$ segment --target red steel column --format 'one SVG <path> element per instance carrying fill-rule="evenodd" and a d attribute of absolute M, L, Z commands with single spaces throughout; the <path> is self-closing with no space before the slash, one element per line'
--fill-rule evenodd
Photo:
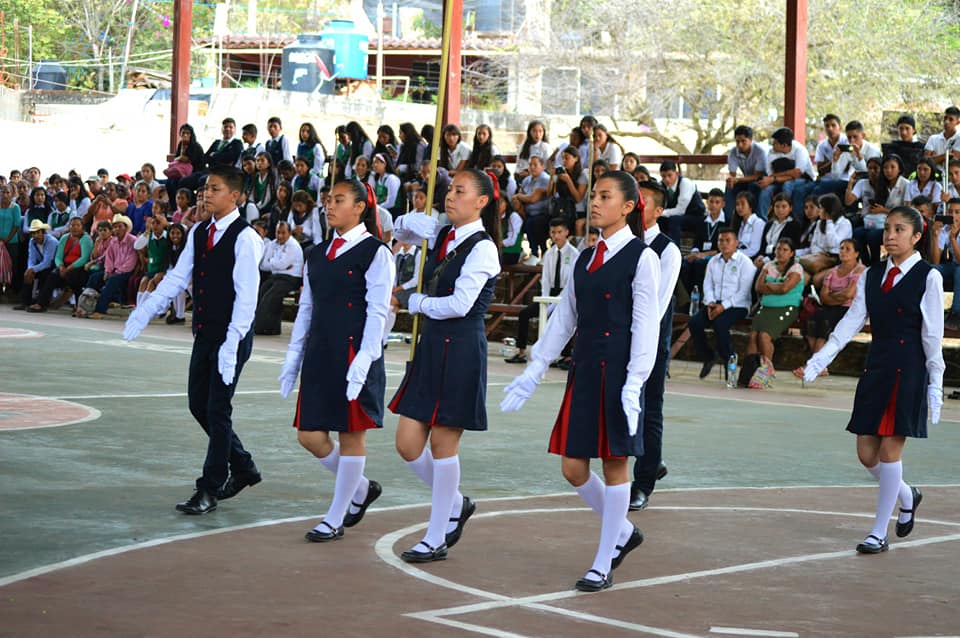
<path fill-rule="evenodd" d="M 187 122 L 189 110 L 190 66 L 192 22 L 192 0 L 174 0 L 173 64 L 172 69 L 171 99 L 170 142 L 170 152 L 174 153 L 179 139 L 179 127 Z"/>
<path fill-rule="evenodd" d="M 806 141 L 805 121 L 806 107 L 807 56 L 808 0 L 786 0 L 786 31 L 784 125 L 792 129 L 796 139 L 802 143 Z"/>
<path fill-rule="evenodd" d="M 461 57 L 463 26 L 463 0 L 444 0 L 444 7 L 448 2 L 453 3 L 453 24 L 444 26 L 444 28 L 451 28 L 449 56 L 449 69 L 440 71 L 448 73 L 448 83 L 443 107 L 443 122 L 445 127 L 448 123 L 460 124 L 460 118 L 462 73 L 461 66 Z M 440 131 L 435 132 L 438 136 Z"/>

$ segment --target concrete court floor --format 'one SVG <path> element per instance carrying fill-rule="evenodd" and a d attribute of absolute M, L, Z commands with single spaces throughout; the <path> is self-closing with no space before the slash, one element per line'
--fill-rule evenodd
<path fill-rule="evenodd" d="M 254 356 L 244 369 L 234 407 L 235 427 L 263 471 L 264 481 L 205 517 L 187 517 L 174 512 L 173 505 L 189 496 L 205 449 L 205 437 L 186 409 L 186 376 L 191 340 L 189 328 L 154 322 L 133 345 L 121 340 L 121 317 L 97 321 L 71 319 L 65 311 L 30 316 L 0 305 L 0 340 L 5 354 L 0 392 L 66 400 L 100 411 L 98 417 L 81 423 L 44 429 L 12 429 L 24 420 L 9 397 L 0 408 L 0 578 L 94 552 L 177 535 L 277 519 L 323 515 L 332 492 L 332 477 L 297 444 L 291 427 L 295 398 L 280 399 L 277 380 L 291 324 L 284 324 L 284 336 L 256 338 Z M 779 372 L 774 391 L 726 390 L 716 372 L 706 381 L 695 378 L 700 365 L 676 360 L 672 365 L 665 407 L 665 459 L 671 471 L 660 489 L 745 486 L 870 485 L 866 472 L 855 461 L 853 437 L 844 431 L 856 379 L 831 377 L 805 388 L 785 370 Z M 545 451 L 563 388 L 564 375 L 554 369 L 522 411 L 504 416 L 498 409 L 503 387 L 521 368 L 503 363 L 498 344 L 491 344 L 488 401 L 491 429 L 485 433 L 466 433 L 461 451 L 463 492 L 482 502 L 486 498 L 572 493 L 559 473 L 558 459 Z M 910 442 L 905 455 L 905 479 L 921 485 L 956 483 L 955 458 L 960 445 L 960 409 L 949 400 L 941 424 L 931 428 L 931 440 Z M 384 431 L 369 433 L 367 474 L 385 486 L 378 507 L 429 502 L 429 492 L 408 472 L 392 447 L 396 416 L 388 415 Z M 392 345 L 387 352 L 388 399 L 400 381 L 407 349 Z M 872 502 L 863 502 L 863 511 L 872 510 Z M 305 532 L 314 522 L 301 522 Z"/>

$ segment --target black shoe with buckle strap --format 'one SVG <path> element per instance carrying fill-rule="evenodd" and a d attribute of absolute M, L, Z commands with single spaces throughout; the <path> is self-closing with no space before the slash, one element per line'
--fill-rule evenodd
<path fill-rule="evenodd" d="M 362 503 L 350 502 L 353 506 L 360 509 L 357 513 L 348 513 L 344 516 L 343 523 L 343 527 L 352 527 L 358 524 L 362 519 L 367 509 L 382 493 L 382 486 L 376 481 L 370 480 L 366 497 Z"/>

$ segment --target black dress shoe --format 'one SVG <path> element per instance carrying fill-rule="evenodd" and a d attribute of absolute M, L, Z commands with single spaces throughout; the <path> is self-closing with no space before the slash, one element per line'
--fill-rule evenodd
<path fill-rule="evenodd" d="M 913 497 L 913 508 L 908 510 L 900 508 L 900 513 L 907 513 L 911 514 L 910 520 L 905 523 L 900 523 L 899 520 L 896 524 L 896 533 L 897 537 L 906 537 L 911 533 L 914 526 L 916 511 L 922 500 L 922 492 L 917 488 L 911 486 L 911 489 Z"/>
<path fill-rule="evenodd" d="M 172 312 L 171 314 L 167 316 L 165 322 L 169 325 L 177 325 L 185 323 L 185 318 L 181 317 L 179 318 L 175 316 Z"/>
<path fill-rule="evenodd" d="M 343 527 L 353 527 L 361 521 L 367 509 L 382 493 L 382 487 L 377 481 L 370 480 L 366 497 L 363 503 L 359 503 L 351 502 L 352 505 L 359 508 L 358 512 L 354 514 L 349 512 L 344 516 L 343 523 Z"/>
<path fill-rule="evenodd" d="M 476 505 L 468 496 L 464 495 L 461 511 L 459 517 L 448 519 L 452 522 L 456 521 L 457 525 L 455 529 L 445 535 L 445 546 L 449 548 L 453 547 L 460 540 L 464 526 L 467 521 L 476 510 Z"/>
<path fill-rule="evenodd" d="M 305 534 L 306 540 L 319 543 L 327 542 L 341 539 L 344 535 L 344 527 L 335 528 L 323 520 L 318 526 Z M 321 525 L 326 526 L 328 531 L 323 531 L 318 529 Z"/>
<path fill-rule="evenodd" d="M 702 379 L 706 378 L 710 373 L 716 362 L 715 359 L 711 358 L 703 363 L 703 365 L 699 374 L 699 378 Z"/>
<path fill-rule="evenodd" d="M 238 475 L 231 475 L 220 489 L 217 496 L 221 500 L 225 500 L 235 496 L 246 487 L 252 486 L 258 484 L 262 479 L 261 474 L 257 471 Z"/>
<path fill-rule="evenodd" d="M 516 354 L 511 357 L 503 359 L 506 363 L 519 364 L 523 364 L 527 363 L 527 359 L 525 355 L 520 354 Z"/>
<path fill-rule="evenodd" d="M 184 514 L 193 515 L 201 515 L 215 510 L 217 506 L 217 497 L 204 490 L 198 489 L 188 501 L 176 504 L 176 509 Z"/>
<path fill-rule="evenodd" d="M 629 504 L 629 511 L 637 511 L 647 509 L 649 496 L 641 490 L 638 490 L 635 496 L 631 500 Z"/>
<path fill-rule="evenodd" d="M 583 578 L 577 581 L 574 588 L 583 592 L 598 592 L 611 587 L 613 582 L 612 574 L 605 575 L 596 570 L 592 569 L 587 573 L 592 573 L 600 576 L 601 580 L 594 580 Z"/>
<path fill-rule="evenodd" d="M 870 535 L 864 540 L 875 539 L 878 544 L 864 542 L 860 543 L 856 546 L 856 552 L 863 554 L 877 554 L 888 551 L 889 547 L 888 540 L 885 538 L 881 539 L 874 535 Z"/>
<path fill-rule="evenodd" d="M 668 473 L 668 468 L 662 461 L 658 467 L 656 476 L 656 480 L 662 480 Z"/>
<path fill-rule="evenodd" d="M 447 557 L 447 545 L 445 544 L 435 549 L 422 541 L 412 549 L 406 551 L 401 554 L 401 559 L 408 563 L 425 563 L 445 560 Z M 417 551 L 415 547 L 424 546 L 429 551 Z"/>
<path fill-rule="evenodd" d="M 635 525 L 631 534 L 631 535 L 623 546 L 618 545 L 616 548 L 619 553 L 612 559 L 611 566 L 611 572 L 619 567 L 628 553 L 637 547 L 642 543 L 644 538 L 642 533 Z"/>

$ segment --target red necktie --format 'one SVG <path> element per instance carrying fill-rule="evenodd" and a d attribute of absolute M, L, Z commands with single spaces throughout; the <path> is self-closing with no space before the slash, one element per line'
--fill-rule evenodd
<path fill-rule="evenodd" d="M 599 269 L 604 264 L 604 257 L 606 250 L 606 244 L 602 239 L 597 245 L 594 257 L 588 268 L 588 273 L 592 273 Z"/>
<path fill-rule="evenodd" d="M 882 292 L 887 293 L 894 285 L 894 280 L 896 276 L 902 272 L 898 267 L 895 266 L 889 270 L 884 281 L 882 285 Z"/>
<path fill-rule="evenodd" d="M 342 237 L 338 237 L 333 240 L 330 250 L 327 255 L 327 259 L 331 261 L 335 260 L 337 252 L 346 242 Z"/>
<path fill-rule="evenodd" d="M 437 255 L 437 262 L 440 263 L 446 256 L 448 247 L 450 243 L 455 237 L 455 229 L 451 229 L 447 235 Z"/>
<path fill-rule="evenodd" d="M 214 240 L 216 229 L 215 224 L 211 223 L 208 229 L 208 234 L 206 244 L 206 250 L 207 252 L 211 251 L 214 245 Z"/>

